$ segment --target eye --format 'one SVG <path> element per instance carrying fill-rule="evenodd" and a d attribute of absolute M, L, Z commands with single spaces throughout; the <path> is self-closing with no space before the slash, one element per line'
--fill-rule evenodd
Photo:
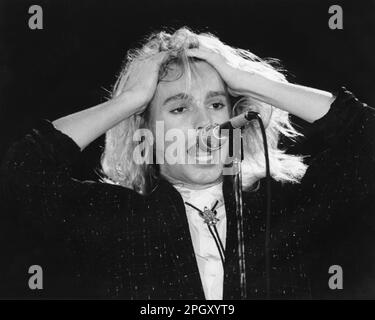
<path fill-rule="evenodd" d="M 219 110 L 223 108 L 225 105 L 224 103 L 220 102 L 216 102 L 211 104 L 211 108 L 215 110 Z"/>
<path fill-rule="evenodd" d="M 180 106 L 170 111 L 170 113 L 177 114 L 183 113 L 187 108 L 184 106 Z"/>

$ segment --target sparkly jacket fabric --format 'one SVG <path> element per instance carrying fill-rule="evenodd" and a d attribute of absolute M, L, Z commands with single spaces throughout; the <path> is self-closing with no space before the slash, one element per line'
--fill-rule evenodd
<path fill-rule="evenodd" d="M 0 297 L 166 299 L 204 299 L 204 295 L 181 196 L 173 186 L 163 180 L 149 196 L 142 196 L 125 187 L 92 181 L 78 181 L 72 177 L 72 165 L 80 155 L 80 150 L 73 140 L 54 128 L 48 120 L 42 120 L 27 136 L 13 144 L 2 159 L 1 174 L 1 195 L 0 246 L 2 258 L 0 270 Z M 283 184 L 272 181 L 271 258 L 271 298 L 338 298 L 375 298 L 375 221 L 374 217 L 375 179 L 375 110 L 359 101 L 345 88 L 341 88 L 327 114 L 307 127 L 305 139 L 297 143 L 279 142 L 291 152 L 311 155 L 306 160 L 310 166 L 301 184 Z M 266 194 L 265 181 L 261 180 L 259 190 L 243 193 L 248 299 L 262 299 L 266 297 L 264 246 L 265 206 Z M 225 178 L 223 187 L 227 218 L 227 234 L 225 258 L 224 299 L 240 299 L 235 204 L 230 176 Z M 40 265 L 43 270 L 43 290 L 29 290 L 28 283 L 30 276 L 28 270 L 31 265 Z M 329 267 L 337 264 L 343 269 L 343 290 L 332 290 L 329 286 Z"/>

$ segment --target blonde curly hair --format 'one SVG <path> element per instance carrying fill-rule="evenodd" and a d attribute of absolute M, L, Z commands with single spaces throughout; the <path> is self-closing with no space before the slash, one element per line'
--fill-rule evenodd
<path fill-rule="evenodd" d="M 182 66 L 183 73 L 187 75 L 188 80 L 191 79 L 191 64 L 194 60 L 186 56 L 186 49 L 198 48 L 201 44 L 223 55 L 227 61 L 237 68 L 248 71 L 256 71 L 270 78 L 280 81 L 287 82 L 286 78 L 282 72 L 273 65 L 276 60 L 263 60 L 247 50 L 235 48 L 225 44 L 211 33 L 194 33 L 188 27 L 183 27 L 172 33 L 161 31 L 150 35 L 141 48 L 130 50 L 127 55 L 125 63 L 113 88 L 111 98 L 119 96 L 122 92 L 132 64 L 139 59 L 143 59 L 163 51 L 168 52 L 168 58 L 161 67 L 159 77 L 161 81 L 168 71 L 168 66 L 172 63 L 177 63 Z M 101 159 L 101 166 L 105 182 L 114 183 L 132 189 L 141 194 L 147 194 L 154 186 L 158 178 L 158 164 L 137 164 L 133 159 L 133 152 L 139 143 L 133 140 L 134 133 L 139 129 L 147 127 L 147 108 L 145 113 L 130 116 L 106 132 L 105 147 Z M 269 151 L 271 175 L 276 181 L 298 183 L 305 173 L 307 166 L 303 161 L 303 157 L 289 154 L 279 148 L 279 141 L 281 136 L 293 139 L 301 135 L 291 124 L 287 112 L 250 97 L 244 97 L 233 106 L 232 116 L 248 110 L 253 110 L 259 112 L 265 124 Z M 265 175 L 265 165 L 262 136 L 258 124 L 255 122 L 243 131 L 244 159 L 242 163 L 242 182 L 244 190 L 249 189 L 254 183 Z M 235 101 L 235 96 L 230 99 Z M 229 87 L 227 92 L 231 93 Z"/>

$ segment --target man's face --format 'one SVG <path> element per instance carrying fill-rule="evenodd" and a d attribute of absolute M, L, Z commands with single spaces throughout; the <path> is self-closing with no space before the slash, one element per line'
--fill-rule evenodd
<path fill-rule="evenodd" d="M 160 164 L 160 173 L 174 183 L 181 183 L 197 187 L 216 183 L 222 179 L 223 164 L 227 155 L 227 143 L 222 149 L 215 151 L 210 155 L 203 151 L 196 152 L 195 139 L 191 139 L 193 130 L 214 123 L 222 123 L 228 120 L 230 116 L 230 104 L 226 86 L 216 70 L 207 63 L 202 61 L 192 63 L 192 76 L 188 92 L 186 92 L 187 84 L 187 77 L 186 73 L 175 81 L 176 75 L 181 72 L 180 67 L 176 65 L 171 67 L 166 78 L 158 84 L 154 97 L 151 103 L 150 120 L 156 140 L 156 153 L 159 157 L 164 158 L 164 164 Z M 162 121 L 164 125 L 164 132 L 167 133 L 169 129 L 179 130 L 185 138 L 185 144 L 181 147 L 184 151 L 185 163 L 168 164 L 173 148 L 167 148 L 175 142 L 165 140 L 165 137 L 158 137 L 155 133 L 155 121 Z M 164 139 L 165 148 L 161 149 L 159 139 Z"/>

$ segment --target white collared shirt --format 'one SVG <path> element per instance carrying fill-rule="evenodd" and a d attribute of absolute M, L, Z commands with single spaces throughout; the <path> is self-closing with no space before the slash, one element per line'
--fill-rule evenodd
<path fill-rule="evenodd" d="M 188 223 L 191 237 L 205 296 L 207 300 L 223 300 L 223 286 L 224 272 L 219 252 L 216 243 L 209 230 L 207 225 L 199 214 L 197 210 L 185 204 Z M 180 192 L 184 202 L 188 202 L 203 211 L 204 207 L 211 209 L 217 200 L 219 201 L 216 207 L 217 214 L 216 216 L 219 220 L 216 225 L 219 236 L 224 247 L 226 240 L 226 215 L 222 187 L 222 182 L 206 189 L 200 190 L 195 190 L 177 185 L 175 185 L 176 189 Z"/>

